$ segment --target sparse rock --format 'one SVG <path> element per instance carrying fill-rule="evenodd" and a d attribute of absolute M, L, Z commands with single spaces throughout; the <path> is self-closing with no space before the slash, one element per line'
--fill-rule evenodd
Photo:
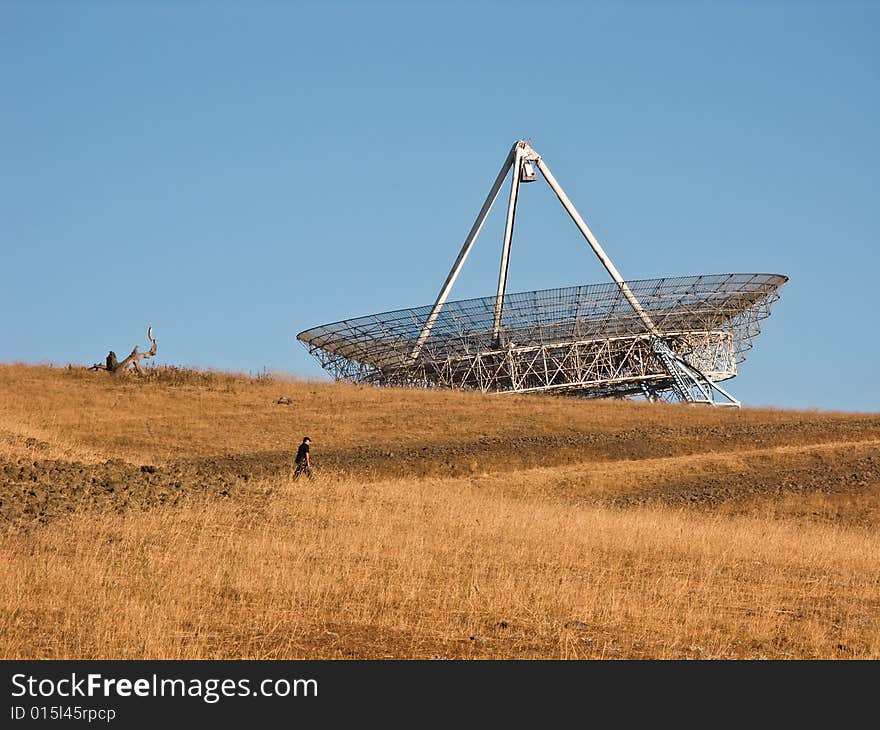
<path fill-rule="evenodd" d="M 567 621 L 564 625 L 565 628 L 573 630 L 582 631 L 586 631 L 590 629 L 590 625 L 584 622 L 577 620 L 570 620 L 572 621 Z"/>

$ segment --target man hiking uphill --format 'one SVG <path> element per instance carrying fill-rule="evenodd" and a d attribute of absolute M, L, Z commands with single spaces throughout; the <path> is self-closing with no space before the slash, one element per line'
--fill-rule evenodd
<path fill-rule="evenodd" d="M 303 440 L 298 449 L 295 461 L 296 466 L 293 477 L 295 482 L 304 472 L 310 480 L 312 478 L 312 472 L 310 460 L 310 439 L 307 435 Z"/>

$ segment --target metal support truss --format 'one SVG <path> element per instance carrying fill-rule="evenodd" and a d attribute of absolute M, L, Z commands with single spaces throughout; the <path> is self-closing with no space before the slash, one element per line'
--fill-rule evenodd
<path fill-rule="evenodd" d="M 621 275 L 542 158 L 527 141 L 519 140 L 514 143 L 466 240 L 421 330 L 410 355 L 411 365 L 417 361 L 453 285 L 487 217 L 509 171 L 513 170 L 502 251 L 497 292 L 494 305 L 492 336 L 494 345 L 500 345 L 504 304 L 508 274 L 510 253 L 518 194 L 523 173 L 522 166 L 525 162 L 534 162 L 553 191 L 624 297 L 657 343 L 655 353 L 672 379 L 675 391 L 680 399 L 687 402 L 699 402 L 721 405 L 712 395 L 717 389 L 729 400 L 723 404 L 739 406 L 739 402 L 714 384 L 711 379 L 682 360 L 671 357 L 665 351 L 657 326 Z"/>
<path fill-rule="evenodd" d="M 650 399 L 681 400 L 708 402 L 705 388 L 716 404 L 724 403 L 716 384 L 734 377 L 787 278 L 772 274 L 726 274 L 626 282 L 661 331 L 660 347 L 614 283 L 506 294 L 501 343 L 493 335 L 495 296 L 445 303 L 415 362 L 411 352 L 431 310 L 430 306 L 387 312 L 316 327 L 300 333 L 298 337 L 329 372 L 338 378 L 371 384 L 520 393 L 543 392 L 592 397 L 618 397 L 644 395 Z"/>
<path fill-rule="evenodd" d="M 700 370 L 689 363 L 681 356 L 676 353 L 658 336 L 651 339 L 651 347 L 653 351 L 671 377 L 673 385 L 672 390 L 682 402 L 701 403 L 718 406 L 740 407 L 741 403 Z M 714 397 L 717 392 L 725 400 L 718 400 Z M 646 387 L 646 395 L 650 393 L 650 386 Z M 649 399 L 653 400 L 657 398 L 650 394 Z"/>

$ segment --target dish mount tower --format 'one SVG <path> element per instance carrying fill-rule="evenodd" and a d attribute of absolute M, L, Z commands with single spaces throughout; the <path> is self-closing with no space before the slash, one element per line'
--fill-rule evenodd
<path fill-rule="evenodd" d="M 741 403 L 717 383 L 736 375 L 736 366 L 744 357 L 787 277 L 773 274 L 736 274 L 625 281 L 545 162 L 527 140 L 514 142 L 432 306 L 373 315 L 314 328 L 297 335 L 324 366 L 339 378 L 378 384 L 458 388 L 513 392 L 555 392 L 584 396 L 629 396 L 736 407 Z M 509 261 L 520 185 L 536 181 L 540 172 L 614 283 L 514 294 L 507 294 Z M 496 296 L 448 303 L 447 299 L 508 176 L 511 178 Z"/>

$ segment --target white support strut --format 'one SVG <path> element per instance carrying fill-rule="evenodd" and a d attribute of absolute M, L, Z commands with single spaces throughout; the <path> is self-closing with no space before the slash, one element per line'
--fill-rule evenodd
<path fill-rule="evenodd" d="M 497 294 L 494 309 L 493 332 L 493 339 L 498 340 L 500 335 L 501 323 L 503 311 L 504 298 L 508 275 L 510 250 L 512 239 L 516 207 L 521 175 L 521 168 L 523 160 L 522 149 L 522 143 L 517 143 L 515 147 L 515 155 L 513 163 L 513 170 L 502 251 Z"/>
<path fill-rule="evenodd" d="M 653 321 L 641 305 L 597 240 L 545 163 L 540 157 L 536 155 L 536 163 L 539 169 L 568 213 L 603 265 L 620 288 L 621 292 L 652 334 L 659 335 L 659 331 Z"/>
<path fill-rule="evenodd" d="M 443 285 L 433 307 L 417 340 L 410 356 L 413 360 L 418 357 L 425 342 L 471 249 L 478 236 L 493 205 L 516 156 L 519 143 L 517 142 L 512 147 L 460 251 L 458 256 Z"/>

